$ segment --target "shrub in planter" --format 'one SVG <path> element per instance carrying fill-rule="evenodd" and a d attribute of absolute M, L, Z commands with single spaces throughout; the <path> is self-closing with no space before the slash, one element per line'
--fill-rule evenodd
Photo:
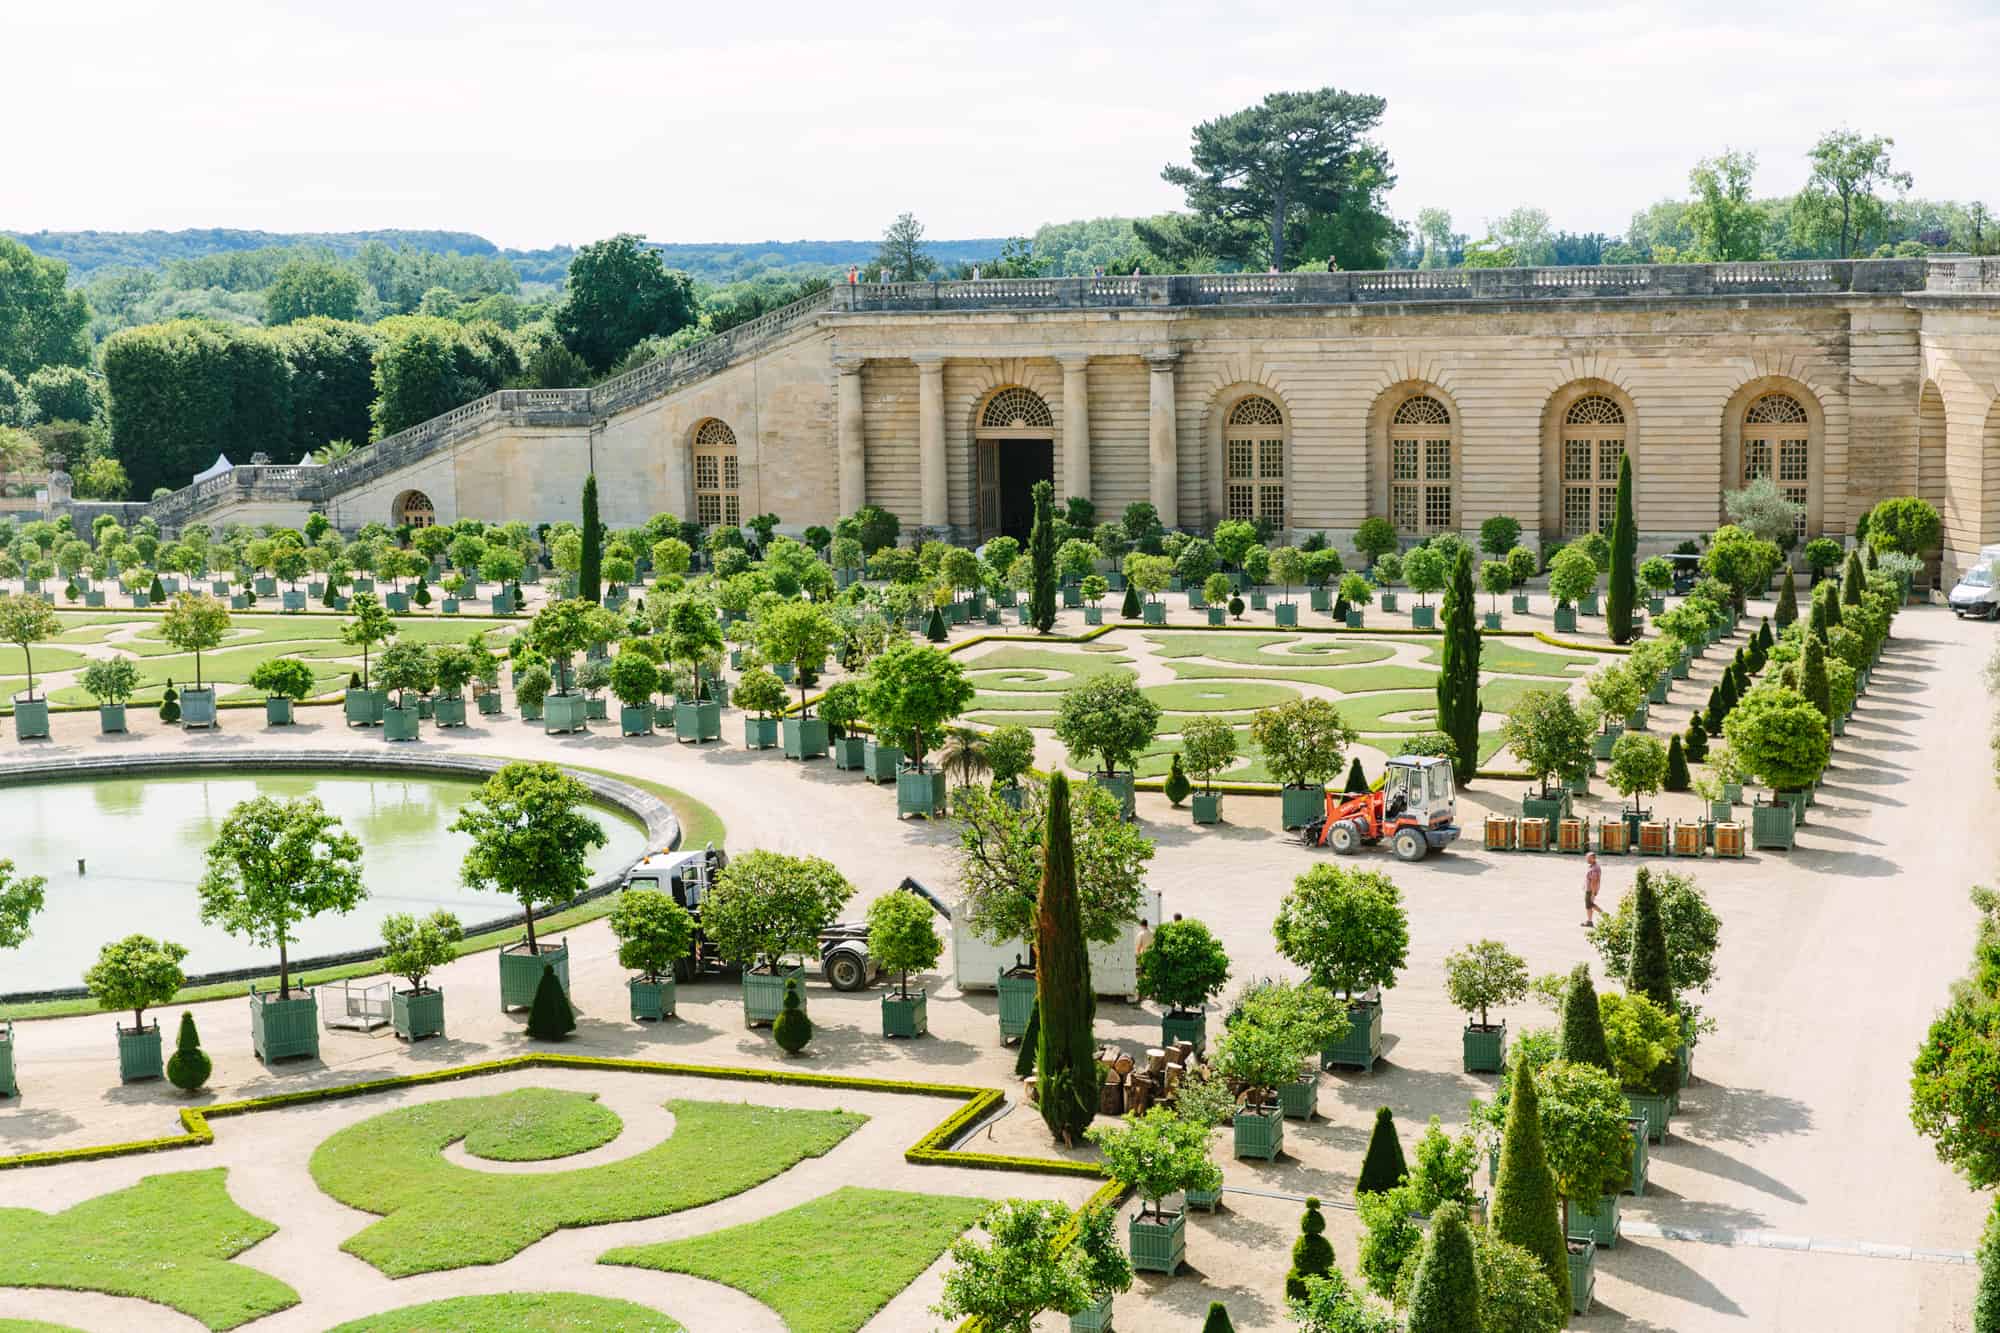
<path fill-rule="evenodd" d="M 662 682 L 659 667 L 641 652 L 633 649 L 622 649 L 609 665 L 607 684 L 621 705 L 620 730 L 626 736 L 649 734 L 653 728 L 651 698 L 660 691 Z"/>
<path fill-rule="evenodd" d="M 516 701 L 524 719 L 534 721 L 542 718 L 546 700 L 553 686 L 553 678 L 547 666 L 537 662 L 515 676 L 514 683 Z"/>
<path fill-rule="evenodd" d="M 1659 791 L 1667 776 L 1668 750 L 1653 736 L 1628 731 L 1613 742 L 1606 778 L 1613 788 L 1632 801 L 1631 815 L 1640 814 L 1640 798 Z"/>
<path fill-rule="evenodd" d="M 1356 1029 L 1341 1046 L 1325 1053 L 1328 1060 L 1371 1068 L 1380 1048 L 1380 1000 L 1373 993 L 1390 986 L 1407 961 L 1408 938 L 1407 917 L 1397 885 L 1381 872 L 1320 864 L 1297 878 L 1293 889 L 1283 900 L 1272 929 L 1281 955 L 1307 970 L 1314 981 L 1348 998 Z"/>
<path fill-rule="evenodd" d="M 1299 827 L 1324 813 L 1324 785 L 1340 771 L 1346 748 L 1354 743 L 1358 734 L 1342 720 L 1337 706 L 1323 699 L 1298 699 L 1258 711 L 1251 720 L 1250 737 L 1283 787 L 1281 818 L 1285 828 Z"/>
<path fill-rule="evenodd" d="M 251 671 L 247 684 L 266 694 L 266 716 L 268 725 L 288 725 L 293 722 L 296 703 L 313 692 L 316 682 L 312 668 L 305 662 L 294 658 L 280 657 L 265 660 Z"/>
<path fill-rule="evenodd" d="M 786 956 L 816 953 L 819 933 L 830 924 L 854 888 L 829 861 L 815 857 L 799 857 L 756 849 L 737 857 L 719 874 L 702 905 L 702 929 L 723 959 L 744 968 L 746 1007 L 752 1022 L 761 1021 L 750 999 L 752 987 L 785 974 L 781 966 Z"/>
<path fill-rule="evenodd" d="M 383 970 L 409 982 L 408 989 L 395 992 L 392 998 L 392 1025 L 397 1035 L 409 1041 L 444 1033 L 442 991 L 427 986 L 428 974 L 454 959 L 464 931 L 456 916 L 442 908 L 421 919 L 404 912 L 385 917 L 380 928 L 384 946 Z"/>
<path fill-rule="evenodd" d="M 666 892 L 655 889 L 629 889 L 621 895 L 610 916 L 609 927 L 619 942 L 617 958 L 620 966 L 638 974 L 627 981 L 631 1016 L 635 1020 L 661 1020 L 675 1015 L 675 971 L 689 953 L 694 933 L 693 916 Z"/>
<path fill-rule="evenodd" d="M 183 699 L 184 719 L 191 724 L 212 725 L 215 721 L 215 697 L 213 689 L 202 686 L 201 653 L 220 645 L 231 624 L 228 606 L 209 595 L 186 592 L 176 595 L 161 621 L 160 636 L 181 651 L 193 653 L 196 682 Z"/>
<path fill-rule="evenodd" d="M 488 778 L 475 798 L 463 805 L 449 829 L 470 836 L 472 843 L 461 863 L 461 882 L 468 888 L 503 893 L 522 904 L 525 930 L 521 949 L 502 952 L 503 1005 L 510 958 L 538 957 L 544 953 L 534 930 L 536 909 L 567 905 L 589 886 L 587 857 L 607 840 L 603 827 L 589 812 L 589 793 L 582 783 L 552 763 L 513 762 Z"/>
<path fill-rule="evenodd" d="M 942 954 L 942 941 L 936 929 L 931 905 L 913 893 L 897 892 L 884 894 L 871 903 L 867 913 L 869 953 L 882 968 L 898 973 L 896 990 L 883 996 L 882 1017 L 885 1036 L 918 1036 L 927 1033 L 926 993 L 921 987 L 913 996 L 908 985 L 909 972 L 933 968 Z"/>
<path fill-rule="evenodd" d="M 985 740 L 985 754 L 989 778 L 996 790 L 1020 792 L 1020 778 L 1032 769 L 1034 757 L 1034 737 L 1031 729 L 1018 725 L 1006 725 L 987 733 Z"/>
<path fill-rule="evenodd" d="M 1109 779 L 1129 774 L 1136 756 L 1151 744 L 1159 723 L 1160 707 L 1143 693 L 1135 680 L 1118 672 L 1093 678 L 1063 693 L 1054 721 L 1054 732 L 1076 762 L 1087 763 L 1093 755 L 1098 759 L 1097 774 Z"/>
<path fill-rule="evenodd" d="M 1195 797 L 1194 822 L 1200 824 L 1220 822 L 1222 798 L 1214 790 L 1214 775 L 1227 768 L 1237 758 L 1237 738 L 1232 725 L 1216 717 L 1202 716 L 1189 721 L 1182 731 L 1182 748 L 1177 757 L 1183 760 L 1188 771 L 1202 783 L 1205 792 Z"/>
<path fill-rule="evenodd" d="M 361 844 L 312 795 L 288 800 L 260 796 L 236 805 L 226 816 L 206 853 L 207 871 L 197 886 L 202 921 L 278 951 L 279 985 L 275 998 L 281 1004 L 289 998 L 289 947 L 296 942 L 295 927 L 325 912 L 348 913 L 368 895 L 360 872 Z"/>
<path fill-rule="evenodd" d="M 971 703 L 975 690 L 958 662 L 936 647 L 904 640 L 894 643 L 870 661 L 866 691 L 867 718 L 880 739 L 898 743 L 910 765 L 919 772 L 925 769 L 924 758 L 932 741 L 941 734 L 942 727 Z"/>
<path fill-rule="evenodd" d="M 1560 800 L 1550 781 L 1589 767 L 1591 726 L 1565 691 L 1553 689 L 1530 690 L 1516 704 L 1501 727 L 1502 738 L 1520 766 L 1531 774 L 1541 790 L 1541 800 Z M 1524 813 L 1552 815 L 1556 812 L 1528 810 Z"/>
<path fill-rule="evenodd" d="M 1171 806 L 1178 809 L 1193 790 L 1192 784 L 1187 778 L 1180 751 L 1171 754 L 1169 771 L 1163 783 L 1162 791 L 1169 801 Z"/>
<path fill-rule="evenodd" d="M 1132 1222 L 1133 1267 L 1174 1274 L 1185 1260 L 1185 1217 L 1162 1209 L 1161 1200 L 1172 1194 L 1190 1189 L 1209 1190 L 1221 1187 L 1221 1172 L 1210 1154 L 1208 1126 L 1182 1117 L 1169 1108 L 1156 1106 L 1115 1126 L 1089 1128 L 1085 1137 L 1099 1149 L 1103 1173 L 1141 1196 L 1141 1209 Z"/>
<path fill-rule="evenodd" d="M 1597 997 L 1597 1008 L 1610 1070 L 1627 1099 L 1628 1114 L 1646 1116 L 1649 1138 L 1659 1142 L 1664 1137 L 1668 1104 L 1678 1085 L 1677 1050 L 1683 1034 L 1677 1017 L 1643 995 L 1607 992 Z"/>
<path fill-rule="evenodd" d="M 859 770 L 865 765 L 866 738 L 856 732 L 855 727 L 865 714 L 865 693 L 860 681 L 846 680 L 830 686 L 822 695 L 819 706 L 820 718 L 826 727 L 834 756 L 836 769 Z"/>
<path fill-rule="evenodd" d="M 189 1093 L 197 1091 L 205 1085 L 212 1071 L 212 1060 L 200 1047 L 198 1032 L 191 1011 L 184 1011 L 179 1026 L 175 1051 L 166 1063 L 166 1077 L 176 1088 Z"/>
<path fill-rule="evenodd" d="M 92 660 L 78 677 L 80 685 L 99 701 L 101 730 L 106 734 L 126 731 L 125 704 L 138 687 L 139 675 L 136 664 L 128 657 L 119 657 Z"/>
<path fill-rule="evenodd" d="M 1451 1333 L 1480 1326 L 1481 1293 L 1472 1234 L 1467 1225 L 1464 1207 L 1454 1201 L 1441 1205 L 1432 1220 L 1432 1228 L 1416 1260 L 1409 1297 L 1409 1333 Z"/>
<path fill-rule="evenodd" d="M 1099 1333 L 1110 1328 L 1110 1309 L 1112 1296 L 1129 1290 L 1133 1281 L 1133 1267 L 1117 1238 L 1117 1209 L 1105 1205 L 1086 1206 L 1077 1211 L 1075 1235 L 1070 1248 L 1080 1254 L 1083 1260 L 1085 1288 L 1090 1294 L 1089 1303 L 1082 1308 L 1069 1310 L 1072 1333 Z"/>
<path fill-rule="evenodd" d="M 1468 1015 L 1463 1034 L 1463 1066 L 1466 1072 L 1500 1072 L 1506 1032 L 1505 1023 L 1489 1024 L 1488 1007 L 1515 1003 L 1526 997 L 1529 979 L 1525 961 L 1497 940 L 1483 939 L 1450 954 L 1445 959 L 1447 993 L 1453 1005 Z"/>
<path fill-rule="evenodd" d="M 384 651 L 376 674 L 382 687 L 396 692 L 398 703 L 384 714 L 385 738 L 391 740 L 413 740 L 417 738 L 418 708 L 411 695 L 423 696 L 436 686 L 435 662 L 429 646 L 412 640 L 391 645 Z"/>
<path fill-rule="evenodd" d="M 1139 994 L 1168 1008 L 1162 1023 L 1164 1043 L 1182 1036 L 1191 1037 L 1199 1054 L 1205 1046 L 1205 1020 L 1203 1011 L 1208 1001 L 1221 992 L 1229 977 L 1229 962 L 1223 947 L 1204 923 L 1188 918 L 1162 923 L 1137 961 Z"/>
<path fill-rule="evenodd" d="M 1739 764 L 1777 794 L 1808 789 L 1823 774 L 1830 752 L 1829 730 L 1824 714 L 1802 694 L 1785 686 L 1765 683 L 1754 686 L 1728 714 L 1722 729 Z"/>
<path fill-rule="evenodd" d="M 1231 1054 L 1237 1080 L 1250 1089 L 1273 1088 L 1286 1116 L 1309 1120 L 1316 1111 L 1319 1053 L 1343 1040 L 1352 1028 L 1346 1005 L 1318 985 L 1260 979 L 1246 986 L 1233 1003 L 1224 1021 L 1227 1031 L 1258 1030 L 1275 1049 L 1266 1065 L 1263 1048 L 1238 1045 Z"/>
<path fill-rule="evenodd" d="M 1635 892 L 1622 896 L 1616 908 L 1601 914 L 1589 937 L 1609 975 L 1626 978 L 1632 974 L 1641 883 L 1656 900 L 1665 949 L 1665 973 L 1675 1009 L 1695 1024 L 1696 1032 L 1713 1030 L 1713 1021 L 1703 1018 L 1690 997 L 1709 991 L 1715 976 L 1715 957 L 1719 947 L 1720 921 L 1697 882 L 1688 874 L 1642 865 L 1634 881 Z"/>
<path fill-rule="evenodd" d="M 789 1055 L 799 1054 L 810 1041 L 813 1034 L 813 1027 L 803 1008 L 800 981 L 795 977 L 787 977 L 785 981 L 785 990 L 781 1011 L 773 1021 L 772 1032 L 774 1040 Z"/>
<path fill-rule="evenodd" d="M 170 941 L 160 941 L 139 933 L 103 946 L 97 961 L 86 971 L 83 981 L 103 1011 L 133 1011 L 135 1021 L 131 1029 L 117 1028 L 121 1080 L 126 1082 L 162 1076 L 161 1036 L 157 1022 L 149 1027 L 143 1017 L 146 1008 L 170 1001 L 185 982 L 180 964 L 187 954 L 186 947 Z"/>
<path fill-rule="evenodd" d="M 1614 1077 L 1595 1066 L 1559 1060 L 1542 1067 L 1535 1081 L 1538 1113 L 1549 1173 L 1561 1200 L 1565 1236 L 1576 1235 L 1572 1204 L 1594 1211 L 1606 1194 L 1615 1196 L 1630 1175 L 1631 1140 L 1626 1123 L 1627 1105 Z"/>
<path fill-rule="evenodd" d="M 995 1331 L 1027 1330 L 1043 1312 L 1081 1310 L 1095 1301 L 1091 1261 L 1082 1242 L 1086 1227 L 1066 1205 L 1055 1201 L 1014 1199 L 998 1204 L 983 1221 L 984 1243 L 971 1231 L 951 1243 L 948 1252 L 951 1264 L 945 1275 L 941 1300 L 931 1311 L 949 1321 L 974 1320 Z M 1063 1243 L 1074 1234 L 1078 1243 Z"/>
<path fill-rule="evenodd" d="M 34 643 L 53 639 L 61 632 L 62 627 L 51 605 L 38 595 L 0 593 L 0 640 L 18 646 L 23 653 L 27 680 L 26 694 L 15 699 L 15 730 L 17 739 L 41 738 L 49 735 L 47 701 L 36 697 L 31 652 Z"/>

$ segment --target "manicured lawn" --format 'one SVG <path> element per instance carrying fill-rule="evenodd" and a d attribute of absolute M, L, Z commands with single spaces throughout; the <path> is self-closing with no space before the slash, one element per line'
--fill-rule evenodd
<path fill-rule="evenodd" d="M 43 643 L 33 646 L 32 663 L 38 683 L 45 674 L 81 668 L 88 661 L 82 654 Z M 0 644 L 0 672 L 12 674 L 24 674 L 28 664 L 28 657 L 19 646 L 12 644 Z"/>
<path fill-rule="evenodd" d="M 979 1221 L 992 1206 L 991 1201 L 957 1196 L 925 1195 L 847 1186 L 820 1199 L 750 1223 L 676 1241 L 610 1250 L 599 1262 L 689 1274 L 735 1287 L 771 1307 L 794 1333 L 854 1333 L 933 1263 L 957 1236 Z"/>
<path fill-rule="evenodd" d="M 480 1118 L 466 1133 L 462 1144 L 468 1154 L 479 1159 L 515 1162 L 553 1160 L 598 1148 L 616 1138 L 623 1126 L 618 1116 L 589 1096 L 529 1088 L 501 1095 L 493 1112 Z"/>
<path fill-rule="evenodd" d="M 1516 640 L 1487 637 L 1481 643 L 1481 667 L 1483 672 L 1546 676 L 1574 680 L 1598 666 L 1603 659 L 1597 657 L 1521 647 Z M 1440 640 L 1428 640 L 1431 650 L 1424 660 L 1433 664 L 1441 663 L 1442 646 Z"/>
<path fill-rule="evenodd" d="M 1037 648 L 1006 646 L 984 654 L 959 659 L 977 687 L 984 691 L 1008 692 L 1063 691 L 1090 678 L 1107 673 L 1127 671 L 1132 659 L 1122 654 L 1102 653 L 1088 656 L 1071 648 L 1056 646 Z"/>
<path fill-rule="evenodd" d="M 726 1198 L 775 1177 L 806 1157 L 824 1155 L 862 1124 L 867 1117 L 840 1111 L 783 1110 L 739 1103 L 675 1100 L 666 1103 L 676 1121 L 667 1140 L 630 1158 L 567 1172 L 526 1175 L 479 1172 L 444 1161 L 441 1150 L 496 1117 L 509 1118 L 522 1104 L 517 1093 L 445 1100 L 383 1113 L 332 1135 L 313 1154 L 310 1171 L 320 1188 L 342 1203 L 383 1217 L 341 1246 L 392 1277 L 501 1262 L 560 1228 L 662 1216 Z M 549 1092 L 547 1098 L 583 1099 L 583 1094 Z"/>
<path fill-rule="evenodd" d="M 1181 712 L 1253 711 L 1285 702 L 1298 697 L 1298 691 L 1280 685 L 1256 682 L 1215 681 L 1210 682 L 1147 686 L 1142 692 L 1163 710 Z"/>
<path fill-rule="evenodd" d="M 273 1224 L 239 1209 L 225 1190 L 225 1168 L 148 1176 L 132 1187 L 85 1201 L 53 1216 L 29 1209 L 0 1209 L 0 1287 L 35 1287 L 94 1292 L 137 1298 L 174 1309 L 216 1330 L 230 1329 L 299 1303 L 295 1290 L 257 1269 L 228 1261 L 278 1230 Z"/>
<path fill-rule="evenodd" d="M 1204 661 L 1175 661 L 1169 665 L 1177 677 L 1186 681 L 1221 678 L 1263 681 L 1283 681 L 1327 687 L 1346 693 L 1402 688 L 1424 688 L 1434 685 L 1438 673 L 1425 668 L 1388 664 L 1353 667 L 1244 667 Z"/>
<path fill-rule="evenodd" d="M 1393 648 L 1384 642 L 1358 642 L 1326 636 L 1303 636 L 1285 631 L 1273 634 L 1207 632 L 1203 633 L 1153 633 L 1142 636 L 1155 645 L 1154 654 L 1167 659 L 1200 658 L 1243 665 L 1286 666 L 1290 657 L 1308 665 L 1356 665 L 1385 660 L 1393 655 Z"/>
<path fill-rule="evenodd" d="M 492 1333 L 503 1329 L 511 1333 L 684 1333 L 681 1325 L 662 1314 L 632 1302 L 584 1294 L 536 1292 L 465 1296 L 410 1306 L 342 1324 L 329 1333 Z"/>
<path fill-rule="evenodd" d="M 0 1318 L 0 1333 L 83 1333 L 73 1327 L 42 1322 Z"/>

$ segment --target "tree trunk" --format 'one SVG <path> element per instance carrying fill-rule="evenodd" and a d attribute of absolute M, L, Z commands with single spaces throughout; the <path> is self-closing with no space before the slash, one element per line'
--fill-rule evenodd
<path fill-rule="evenodd" d="M 282 939 L 279 944 L 280 954 L 280 990 L 279 997 L 281 1001 L 289 998 L 289 985 L 288 956 L 286 947 Z"/>
<path fill-rule="evenodd" d="M 522 899 L 524 910 L 524 925 L 530 955 L 537 953 L 537 947 L 532 910 L 532 905 L 526 898 Z"/>

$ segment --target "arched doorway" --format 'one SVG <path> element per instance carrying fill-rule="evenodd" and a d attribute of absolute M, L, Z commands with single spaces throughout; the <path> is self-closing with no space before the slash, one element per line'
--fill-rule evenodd
<path fill-rule="evenodd" d="M 1786 392 L 1772 392 L 1759 397 L 1746 409 L 1741 438 L 1741 485 L 1760 479 L 1772 479 L 1785 498 L 1798 506 L 1796 536 L 1803 541 L 1809 529 L 1811 498 L 1811 420 L 1800 401 Z"/>
<path fill-rule="evenodd" d="M 1036 481 L 1053 481 L 1054 422 L 1051 410 L 1038 394 L 1017 385 L 996 391 L 981 408 L 975 429 L 977 491 L 976 524 L 979 541 L 1003 534 L 1027 542 L 1033 521 L 1032 486 Z"/>
<path fill-rule="evenodd" d="M 417 490 L 410 490 L 401 494 L 396 501 L 393 510 L 393 526 L 419 529 L 433 526 L 436 521 L 435 505 L 426 494 Z"/>

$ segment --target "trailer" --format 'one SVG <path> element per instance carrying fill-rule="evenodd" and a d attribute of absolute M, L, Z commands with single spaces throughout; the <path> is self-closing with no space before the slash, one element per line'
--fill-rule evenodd
<path fill-rule="evenodd" d="M 1117 938 L 1108 944 L 1090 943 L 1087 948 L 1093 987 L 1097 994 L 1122 998 L 1128 1003 L 1139 1002 L 1137 958 L 1161 920 L 1161 894 L 1157 889 L 1142 890 L 1141 920 L 1124 924 Z M 955 983 L 961 992 L 996 989 L 999 973 L 1026 960 L 1029 948 L 1024 940 L 993 945 L 975 935 L 960 917 L 952 916 L 951 938 Z"/>

